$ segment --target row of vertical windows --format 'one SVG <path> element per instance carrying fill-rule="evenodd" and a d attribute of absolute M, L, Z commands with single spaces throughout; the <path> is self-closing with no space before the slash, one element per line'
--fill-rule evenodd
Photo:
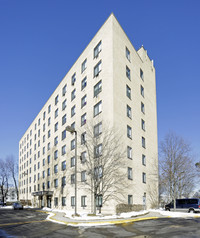
<path fill-rule="evenodd" d="M 102 49 L 102 42 L 100 41 L 96 46 L 94 49 L 94 58 L 97 58 Z M 94 68 L 94 77 L 98 76 L 99 72 L 101 71 L 101 67 L 102 61 L 100 60 L 96 65 Z M 87 59 L 85 59 L 81 65 L 81 73 L 82 73 L 86 70 L 87 66 Z M 81 88 L 82 90 L 86 87 L 87 83 L 87 77 L 86 77 L 82 80 L 81 84 Z M 74 73 L 71 78 L 71 82 L 73 86 L 74 85 L 76 81 L 76 73 Z M 29 137 L 29 133 L 20 144 L 20 150 L 25 142 L 26 144 L 26 138 L 28 141 Z M 65 96 L 67 90 L 67 86 L 66 83 L 62 89 L 62 95 Z M 57 105 L 59 101 L 59 96 L 58 94 L 55 98 L 55 105 Z M 62 110 L 64 110 L 66 107 L 66 101 L 64 101 L 62 106 Z M 46 116 L 46 111 L 44 111 L 43 114 L 43 120 L 45 120 Z M 73 91 L 72 94 L 72 101 L 75 97 L 75 91 Z M 52 112 L 51 111 L 51 105 L 49 105 L 48 108 L 48 113 Z M 55 119 L 58 115 L 58 108 L 57 111 L 55 113 Z M 38 120 L 38 127 L 40 124 L 40 117 Z M 30 130 L 30 136 L 32 136 L 32 130 Z M 37 128 L 37 124 L 35 124 L 35 131 Z M 96 92 L 94 94 L 96 97 Z"/>
<path fill-rule="evenodd" d="M 128 48 L 126 46 L 125 50 L 126 49 L 125 53 L 126 57 L 130 63 L 131 60 L 130 57 L 130 52 Z M 129 70 L 128 66 L 126 66 L 126 75 L 130 80 L 130 68 Z M 144 74 L 142 69 L 140 67 L 140 77 L 143 81 L 144 79 Z"/>
<path fill-rule="evenodd" d="M 81 207 L 86 207 L 86 202 L 87 196 L 83 195 L 85 196 L 81 196 Z M 62 197 L 61 200 L 61 202 L 62 206 L 66 206 L 66 197 Z M 74 207 L 75 205 L 75 198 L 73 195 L 71 198 L 71 206 Z M 57 207 L 58 205 L 58 197 L 55 197 L 54 200 L 54 206 Z"/>

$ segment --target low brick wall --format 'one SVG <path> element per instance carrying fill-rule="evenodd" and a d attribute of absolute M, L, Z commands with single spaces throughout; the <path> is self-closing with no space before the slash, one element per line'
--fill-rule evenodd
<path fill-rule="evenodd" d="M 131 205 L 127 204 L 118 204 L 116 207 L 116 213 L 119 214 L 125 212 L 139 211 L 144 210 L 144 206 L 139 204 L 135 204 Z"/>

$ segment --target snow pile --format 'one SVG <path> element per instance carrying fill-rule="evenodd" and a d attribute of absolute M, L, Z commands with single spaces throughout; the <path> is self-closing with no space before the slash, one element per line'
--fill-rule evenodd
<path fill-rule="evenodd" d="M 148 210 L 154 212 L 159 212 L 161 215 L 171 217 L 181 217 L 179 218 L 183 217 L 181 218 L 194 217 L 200 217 L 200 213 L 192 213 L 182 212 L 166 211 L 162 209 L 157 209 L 159 210 Z"/>
<path fill-rule="evenodd" d="M 74 220 L 86 220 L 84 221 L 91 220 L 101 220 L 114 219 L 118 219 L 129 218 L 138 216 L 147 214 L 149 212 L 145 210 L 144 211 L 136 212 L 121 213 L 120 215 L 106 215 L 98 214 L 95 216 L 93 216 L 87 213 L 81 212 L 78 215 L 80 216 L 74 216 L 74 211 L 63 210 L 55 209 L 51 209 L 46 207 L 42 209 L 49 212 L 58 212 L 65 213 L 65 217 Z"/>
<path fill-rule="evenodd" d="M 12 209 L 14 207 L 10 206 L 0 206 L 0 209 Z"/>

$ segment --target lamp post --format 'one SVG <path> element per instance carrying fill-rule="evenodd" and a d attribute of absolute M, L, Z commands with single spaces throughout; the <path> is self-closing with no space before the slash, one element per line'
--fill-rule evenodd
<path fill-rule="evenodd" d="M 70 132 L 71 134 L 75 133 L 75 216 L 77 213 L 77 132 L 73 127 L 69 126 L 67 126 L 66 129 L 66 131 Z"/>
<path fill-rule="evenodd" d="M 23 173 L 24 177 L 25 176 L 27 175 L 26 186 L 27 184 L 26 193 L 26 202 L 28 206 L 28 172 L 29 171 Z"/>

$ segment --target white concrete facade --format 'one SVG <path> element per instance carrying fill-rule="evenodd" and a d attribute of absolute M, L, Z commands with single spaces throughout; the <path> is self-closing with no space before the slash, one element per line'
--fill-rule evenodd
<path fill-rule="evenodd" d="M 74 208 L 71 204 L 71 199 L 74 195 L 74 185 L 70 181 L 71 176 L 74 172 L 74 167 L 71 167 L 71 159 L 74 155 L 74 150 L 71 150 L 71 142 L 75 137 L 66 131 L 66 138 L 61 138 L 67 125 L 75 125 L 76 130 L 83 129 L 85 125 L 81 125 L 81 116 L 85 122 L 91 121 L 94 125 L 100 122 L 107 122 L 122 132 L 124 146 L 131 149 L 131 158 L 127 158 L 127 153 L 124 159 L 124 169 L 128 171 L 128 167 L 132 169 L 132 178 L 128 180 L 128 175 L 125 179 L 129 185 L 125 195 L 124 203 L 128 203 L 128 195 L 131 199 L 133 204 L 144 204 L 149 209 L 158 198 L 158 167 L 157 134 L 156 92 L 155 73 L 155 69 L 144 48 L 142 46 L 137 52 L 121 27 L 113 14 L 111 14 L 66 75 L 43 107 L 21 139 L 19 143 L 19 197 L 23 200 L 31 200 L 34 206 L 49 206 L 62 209 L 74 210 Z M 90 195 L 78 185 L 77 206 L 77 211 L 91 211 L 91 206 Z M 102 209 L 102 212 L 107 212 L 112 213 L 115 211 L 116 201 L 108 201 Z M 101 113 L 94 117 L 94 107 L 97 103 L 101 103 Z M 101 89 L 98 95 L 94 97 L 94 86 L 101 81 Z M 99 49 L 98 56 L 94 58 L 94 49 L 99 43 Z M 86 207 L 81 205 L 81 196 L 86 196 Z M 66 186 L 61 187 L 62 176 L 66 176 Z M 99 63 L 99 70 L 98 75 L 95 75 L 94 67 Z M 127 138 L 127 127 L 131 132 L 131 138 Z M 82 147 L 78 146 L 78 156 L 82 153 Z M 62 170 L 62 162 L 66 161 L 66 168 Z M 54 179 L 58 179 L 58 186 L 55 188 Z M 81 101 L 85 95 L 86 102 L 81 105 Z M 77 80 L 72 83 L 73 74 Z M 80 144 L 80 135 L 78 135 L 78 145 Z M 64 154 L 62 154 L 62 149 L 66 146 Z M 75 98 L 72 99 L 73 92 L 75 92 Z M 75 107 L 75 115 L 71 114 Z M 86 76 L 86 85 L 83 80 Z M 53 159 L 56 152 L 57 158 Z M 63 91 L 66 86 L 66 92 Z M 66 115 L 66 123 L 64 118 Z"/>

